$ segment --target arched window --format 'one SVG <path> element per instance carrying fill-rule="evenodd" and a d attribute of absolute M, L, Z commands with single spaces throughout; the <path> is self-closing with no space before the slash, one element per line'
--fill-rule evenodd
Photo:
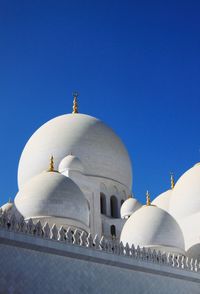
<path fill-rule="evenodd" d="M 115 225 L 111 225 L 110 227 L 110 231 L 112 238 L 115 237 L 116 237 L 116 229 Z"/>
<path fill-rule="evenodd" d="M 107 215 L 106 214 L 106 196 L 102 193 L 100 193 L 100 208 L 101 214 Z"/>
<path fill-rule="evenodd" d="M 121 207 L 123 205 L 124 201 L 125 200 L 121 200 Z"/>
<path fill-rule="evenodd" d="M 111 217 L 116 218 L 118 217 L 118 205 L 116 196 L 111 196 L 110 201 L 110 205 Z"/>

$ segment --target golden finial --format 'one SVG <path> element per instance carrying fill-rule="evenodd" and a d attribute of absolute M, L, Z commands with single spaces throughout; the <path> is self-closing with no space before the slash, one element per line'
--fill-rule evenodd
<path fill-rule="evenodd" d="M 128 199 L 132 198 L 132 195 L 128 195 Z"/>
<path fill-rule="evenodd" d="M 171 189 L 173 189 L 175 185 L 175 182 L 173 173 L 171 173 L 171 178 L 170 176 L 171 184 Z"/>
<path fill-rule="evenodd" d="M 51 156 L 50 161 L 49 170 L 47 171 L 51 172 L 54 172 L 54 158 L 55 157 Z"/>
<path fill-rule="evenodd" d="M 149 206 L 151 205 L 150 195 L 147 189 L 146 196 L 146 205 Z"/>
<path fill-rule="evenodd" d="M 73 104 L 73 109 L 72 113 L 74 114 L 78 113 L 78 101 L 77 100 L 78 96 L 78 92 L 73 92 L 73 99 L 74 97 Z"/>

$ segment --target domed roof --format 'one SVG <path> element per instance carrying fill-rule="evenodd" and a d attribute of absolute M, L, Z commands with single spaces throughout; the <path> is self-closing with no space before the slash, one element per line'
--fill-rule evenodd
<path fill-rule="evenodd" d="M 175 218 L 180 219 L 191 215 L 200 212 L 200 164 L 197 164 L 191 168 L 182 175 L 177 182 L 173 190 L 173 194 L 170 201 L 170 212 Z"/>
<path fill-rule="evenodd" d="M 198 225 L 200 222 L 200 212 L 198 212 L 187 217 L 179 219 L 178 221 L 179 225 L 180 226 L 184 236 L 185 244 L 185 249 L 187 250 L 189 250 L 187 249 L 200 243 L 199 232 L 199 225 Z M 200 255 L 200 252 L 199 253 Z"/>
<path fill-rule="evenodd" d="M 6 212 L 9 216 L 15 216 L 16 219 L 20 219 L 21 215 L 16 208 L 13 202 L 10 201 L 6 203 L 1 207 L 2 212 Z"/>
<path fill-rule="evenodd" d="M 120 214 L 122 219 L 127 218 L 142 206 L 143 205 L 136 200 L 137 199 L 130 197 L 132 198 L 129 198 L 125 201 L 124 202 L 122 205 L 120 210 Z"/>
<path fill-rule="evenodd" d="M 198 243 L 192 246 L 187 250 L 186 254 L 189 258 L 193 258 L 193 260 L 198 259 L 196 260 L 200 260 L 200 243 Z"/>
<path fill-rule="evenodd" d="M 66 170 L 70 170 L 83 172 L 84 170 L 83 166 L 79 158 L 73 155 L 69 155 L 65 157 L 61 160 L 61 161 L 59 165 L 59 169 L 58 167 L 59 172 L 61 172 L 61 173 L 65 171 Z"/>
<path fill-rule="evenodd" d="M 155 206 L 149 205 L 151 206 L 144 206 L 133 214 L 130 217 L 126 222 L 122 230 L 121 236 L 121 240 L 124 244 L 128 243 L 131 247 L 133 243 L 135 246 L 146 247 L 158 248 L 160 250 L 165 249 L 165 251 L 176 252 L 183 252 L 184 248 L 184 240 L 183 235 L 179 226 L 173 217 L 165 211 Z"/>
<path fill-rule="evenodd" d="M 170 200 L 172 193 L 173 190 L 171 189 L 169 190 L 168 190 L 162 193 L 155 198 L 152 202 L 153 205 L 155 205 L 160 208 L 168 212 L 169 212 L 169 208 Z"/>
<path fill-rule="evenodd" d="M 119 137 L 107 126 L 99 120 L 93 117 L 83 114 L 76 113 L 59 116 L 49 121 L 40 127 L 32 136 L 27 143 L 22 153 L 19 164 L 18 173 L 18 184 L 20 189 L 29 179 L 45 170 L 48 163 L 48 157 L 53 154 L 56 168 L 60 162 L 66 155 L 71 153 L 75 155 L 80 159 L 84 166 L 86 174 L 113 179 L 123 184 L 131 190 L 132 180 L 132 171 L 130 159 L 126 149 Z"/>
<path fill-rule="evenodd" d="M 3 211 L 8 212 L 11 210 L 12 210 L 12 209 L 14 205 L 14 203 L 10 201 L 1 206 L 2 211 L 5 212 Z"/>
<path fill-rule="evenodd" d="M 80 222 L 89 227 L 89 208 L 88 203 L 79 187 L 70 179 L 59 173 L 55 172 L 43 172 L 33 178 L 24 185 L 18 193 L 15 198 L 15 205 L 17 210 L 26 218 L 39 218 L 50 217 L 72 219 Z"/>

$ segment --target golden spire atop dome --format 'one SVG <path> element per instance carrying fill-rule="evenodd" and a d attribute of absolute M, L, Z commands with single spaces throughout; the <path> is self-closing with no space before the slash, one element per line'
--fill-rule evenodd
<path fill-rule="evenodd" d="M 173 173 L 171 173 L 171 178 L 170 176 L 171 184 L 171 189 L 173 189 L 175 185 L 175 182 Z"/>
<path fill-rule="evenodd" d="M 148 190 L 147 189 L 146 196 L 146 205 L 149 206 L 151 205 L 150 194 Z"/>
<path fill-rule="evenodd" d="M 72 113 L 74 114 L 78 113 L 78 101 L 77 100 L 78 96 L 78 92 L 74 91 L 76 92 L 73 92 L 73 96 L 74 100 L 73 101 L 73 109 Z"/>
<path fill-rule="evenodd" d="M 49 167 L 48 171 L 50 172 L 54 172 L 54 157 L 52 156 L 51 155 Z"/>

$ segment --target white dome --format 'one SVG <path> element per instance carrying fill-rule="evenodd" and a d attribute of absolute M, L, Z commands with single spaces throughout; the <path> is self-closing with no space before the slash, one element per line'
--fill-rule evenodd
<path fill-rule="evenodd" d="M 163 251 L 177 252 L 179 253 L 183 252 L 184 248 L 184 240 L 183 235 L 179 226 L 173 217 L 165 211 L 155 206 L 149 205 L 151 206 L 144 206 L 133 214 L 130 217 L 126 222 L 122 230 L 120 239 L 124 244 L 128 243 L 131 247 L 134 243 L 134 246 L 149 247 Z"/>
<path fill-rule="evenodd" d="M 130 197 L 132 198 L 127 199 L 122 205 L 120 210 L 120 214 L 122 219 L 127 218 L 142 206 L 143 205 L 136 200 L 137 199 Z"/>
<path fill-rule="evenodd" d="M 19 164 L 18 173 L 18 184 L 20 189 L 29 179 L 45 170 L 48 165 L 49 156 L 54 155 L 55 166 L 58 167 L 59 163 L 66 155 L 71 153 L 75 155 L 80 159 L 84 166 L 86 174 L 98 177 L 109 178 L 117 181 L 125 185 L 130 191 L 132 184 L 132 171 L 130 159 L 126 149 L 122 142 L 111 129 L 98 119 L 84 114 L 70 114 L 57 117 L 49 121 L 39 128 L 28 141 L 22 153 Z"/>
<path fill-rule="evenodd" d="M 2 212 L 6 212 L 10 217 L 11 215 L 17 217 L 15 218 L 20 219 L 21 215 L 17 210 L 14 204 L 15 203 L 8 201 L 10 202 L 5 203 L 2 207 L 1 206 Z"/>
<path fill-rule="evenodd" d="M 200 242 L 192 246 L 187 250 L 186 254 L 189 258 L 193 258 L 194 260 L 196 259 L 200 261 Z"/>
<path fill-rule="evenodd" d="M 155 198 L 152 202 L 153 205 L 155 205 L 160 208 L 168 212 L 169 212 L 169 206 L 172 193 L 173 190 L 171 189 L 169 190 L 168 190 L 162 193 Z"/>
<path fill-rule="evenodd" d="M 78 171 L 83 172 L 84 170 L 83 166 L 79 158 L 73 155 L 67 155 L 69 156 L 64 157 L 61 161 L 59 165 L 59 168 L 58 169 L 60 173 L 64 172 L 66 170 Z"/>
<path fill-rule="evenodd" d="M 191 247 L 200 243 L 199 225 L 198 225 L 200 222 L 200 212 L 199 212 L 178 220 L 178 222 L 182 230 L 184 236 L 185 244 L 185 249 L 187 250 Z M 200 255 L 200 250 L 199 253 Z"/>
<path fill-rule="evenodd" d="M 14 203 L 10 202 L 9 202 L 5 203 L 5 204 L 1 206 L 1 208 L 3 212 L 7 212 L 7 213 L 13 209 Z"/>
<path fill-rule="evenodd" d="M 191 168 L 183 174 L 177 182 L 173 190 L 173 194 L 171 198 L 170 205 L 170 212 L 175 218 L 179 219 L 190 216 L 191 215 L 200 212 L 200 164 L 197 164 Z"/>
<path fill-rule="evenodd" d="M 85 225 L 85 226 L 89 226 L 89 208 L 88 203 L 79 187 L 70 179 L 56 172 L 44 172 L 33 178 L 24 185 L 15 198 L 15 205 L 17 210 L 22 214 L 25 219 L 31 218 L 40 219 L 48 219 L 52 218 L 57 220 L 61 219 L 66 221 L 65 225 L 69 225 L 69 219 L 77 221 Z"/>

